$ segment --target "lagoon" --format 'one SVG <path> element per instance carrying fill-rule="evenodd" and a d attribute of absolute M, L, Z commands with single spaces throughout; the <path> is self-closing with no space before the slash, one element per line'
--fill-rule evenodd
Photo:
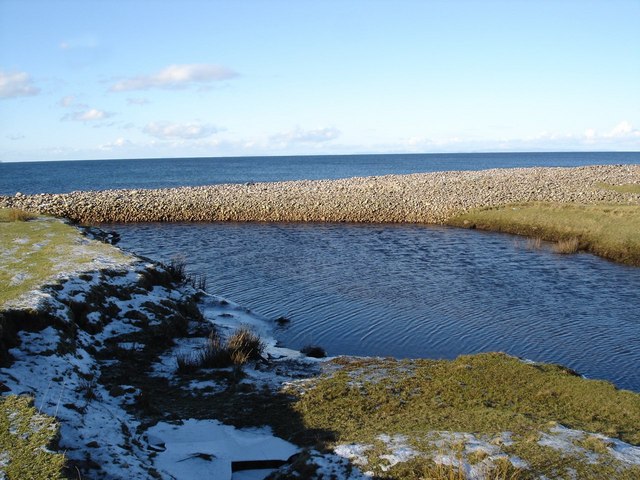
<path fill-rule="evenodd" d="M 191 273 L 207 275 L 208 290 L 237 302 L 272 320 L 283 315 L 292 321 L 282 327 L 274 323 L 275 336 L 283 345 L 295 348 L 318 343 L 331 355 L 339 354 L 431 358 L 453 358 L 462 354 L 490 351 L 502 351 L 535 361 L 561 363 L 588 377 L 610 380 L 619 387 L 640 391 L 640 294 L 640 269 L 609 262 L 588 254 L 558 255 L 543 243 L 539 249 L 525 239 L 501 234 L 432 226 L 400 225 L 224 223 L 201 224 L 196 223 L 104 225 L 121 233 L 121 247 L 165 262 L 182 255 Z"/>

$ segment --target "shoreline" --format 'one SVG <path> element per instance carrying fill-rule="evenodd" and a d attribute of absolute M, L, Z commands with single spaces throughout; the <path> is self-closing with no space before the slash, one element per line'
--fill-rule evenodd
<path fill-rule="evenodd" d="M 235 221 L 244 222 L 326 222 L 446 224 L 449 219 L 473 209 L 495 207 L 524 202 L 545 202 L 586 204 L 607 203 L 640 205 L 640 194 L 602 188 L 603 184 L 621 185 L 640 184 L 640 164 L 572 167 L 541 167 L 439 172 L 375 177 L 356 177 L 348 179 L 213 185 L 209 186 L 156 189 L 81 191 L 64 194 L 49 194 L 0 196 L 0 208 L 18 208 L 29 212 L 67 218 L 80 223 L 189 222 Z"/>

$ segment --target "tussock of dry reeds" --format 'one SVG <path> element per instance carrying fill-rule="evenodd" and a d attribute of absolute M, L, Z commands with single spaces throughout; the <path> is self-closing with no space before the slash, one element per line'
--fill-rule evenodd
<path fill-rule="evenodd" d="M 27 221 L 35 218 L 35 215 L 16 208 L 10 208 L 6 209 L 0 209 L 0 221 L 7 222 L 16 222 Z"/>
<path fill-rule="evenodd" d="M 579 250 L 579 246 L 580 242 L 577 238 L 574 237 L 569 239 L 561 240 L 554 245 L 554 252 L 561 254 L 571 254 L 575 253 Z"/>
<path fill-rule="evenodd" d="M 264 344 L 258 336 L 246 327 L 241 327 L 224 342 L 216 331 L 211 332 L 203 348 L 193 351 L 179 353 L 176 358 L 178 373 L 192 373 L 201 368 L 223 368 L 231 366 L 241 366 L 252 360 L 259 360 L 264 350 Z"/>
<path fill-rule="evenodd" d="M 540 250 L 542 245 L 542 238 L 540 237 L 535 237 L 533 238 L 528 238 L 526 242 L 526 248 L 529 250 Z"/>

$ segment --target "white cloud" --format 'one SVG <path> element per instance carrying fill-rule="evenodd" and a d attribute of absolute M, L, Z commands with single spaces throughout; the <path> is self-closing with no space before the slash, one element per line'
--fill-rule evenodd
<path fill-rule="evenodd" d="M 84 49 L 94 49 L 99 47 L 99 43 L 97 39 L 91 36 L 85 36 L 63 41 L 59 43 L 59 48 L 63 50 Z"/>
<path fill-rule="evenodd" d="M 276 134 L 270 137 L 270 141 L 289 144 L 290 143 L 324 143 L 335 139 L 340 136 L 340 131 L 337 129 L 332 127 L 323 128 L 310 130 L 303 130 L 299 128 L 288 132 Z"/>
<path fill-rule="evenodd" d="M 185 88 L 197 84 L 201 85 L 233 78 L 239 75 L 232 70 L 222 66 L 210 64 L 189 64 L 187 65 L 172 65 L 154 74 L 138 76 L 125 79 L 118 82 L 110 87 L 110 91 L 115 92 L 141 90 L 146 90 L 151 88 L 172 89 Z"/>
<path fill-rule="evenodd" d="M 64 97 L 59 101 L 59 105 L 65 108 L 67 108 L 73 106 L 75 102 L 75 96 L 71 95 L 69 95 Z"/>
<path fill-rule="evenodd" d="M 148 99 L 144 98 L 127 98 L 127 104 L 130 105 L 136 105 L 141 106 L 149 104 L 150 102 Z"/>
<path fill-rule="evenodd" d="M 103 120 L 112 116 L 114 114 L 105 111 L 93 108 L 80 111 L 68 114 L 63 117 L 64 120 L 69 120 L 85 122 L 91 122 Z"/>
<path fill-rule="evenodd" d="M 14 98 L 24 96 L 30 96 L 37 95 L 40 91 L 40 89 L 34 86 L 30 77 L 26 72 L 21 72 L 7 73 L 0 71 L 0 98 Z"/>
<path fill-rule="evenodd" d="M 640 136 L 640 131 L 634 129 L 631 123 L 625 120 L 616 125 L 612 130 L 604 135 L 606 137 L 619 137 L 636 136 Z"/>
<path fill-rule="evenodd" d="M 541 132 L 535 135 L 519 138 L 471 138 L 463 137 L 433 138 L 425 136 L 410 137 L 406 142 L 405 147 L 408 151 L 417 152 L 435 151 L 442 152 L 493 151 L 529 151 L 608 150 L 635 150 L 640 149 L 640 130 L 634 128 L 630 122 L 622 121 L 607 132 L 599 132 L 593 128 L 587 128 L 581 133 Z"/>
<path fill-rule="evenodd" d="M 126 147 L 130 147 L 133 146 L 133 143 L 127 139 L 120 137 L 113 141 L 99 146 L 99 150 L 114 150 Z"/>
<path fill-rule="evenodd" d="M 220 130 L 213 125 L 196 122 L 183 123 L 159 122 L 151 122 L 142 130 L 147 134 L 163 140 L 170 139 L 177 139 L 190 140 L 206 138 L 218 132 Z"/>

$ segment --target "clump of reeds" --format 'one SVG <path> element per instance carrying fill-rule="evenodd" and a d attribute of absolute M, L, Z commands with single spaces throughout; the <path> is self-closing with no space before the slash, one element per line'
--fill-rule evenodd
<path fill-rule="evenodd" d="M 241 366 L 252 360 L 260 359 L 264 350 L 264 344 L 258 335 L 245 327 L 241 327 L 224 342 L 215 330 L 211 332 L 204 346 L 200 350 L 189 352 L 182 352 L 176 356 L 177 368 L 178 373 L 192 373 L 201 368 L 223 368 L 231 366 Z"/>
<path fill-rule="evenodd" d="M 542 238 L 540 237 L 535 237 L 531 238 L 528 238 L 526 242 L 526 248 L 529 250 L 540 250 L 541 248 L 542 242 Z"/>
<path fill-rule="evenodd" d="M 203 274 L 191 274 L 187 272 L 185 257 L 179 255 L 172 258 L 169 263 L 162 264 L 172 282 L 179 283 L 185 283 L 190 285 L 197 290 L 205 291 L 207 286 L 207 277 Z"/>
<path fill-rule="evenodd" d="M 7 222 L 21 222 L 30 220 L 36 217 L 35 215 L 20 209 L 14 208 L 10 208 L 6 209 L 0 209 L 0 221 Z"/>
<path fill-rule="evenodd" d="M 186 260 L 182 256 L 173 257 L 169 263 L 164 265 L 165 268 L 170 275 L 173 280 L 177 282 L 182 282 L 187 279 L 186 270 Z"/>
<path fill-rule="evenodd" d="M 193 373 L 198 370 L 201 366 L 201 355 L 197 352 L 190 351 L 186 352 L 179 352 L 176 357 L 177 369 L 178 373 L 187 374 Z"/>
<path fill-rule="evenodd" d="M 227 341 L 227 349 L 229 350 L 231 358 L 234 364 L 243 364 L 250 360 L 256 360 L 260 359 L 264 350 L 264 344 L 258 336 L 246 327 L 242 327 L 235 332 Z"/>
<path fill-rule="evenodd" d="M 221 368 L 226 367 L 232 364 L 230 353 L 224 344 L 218 333 L 215 330 L 211 332 L 203 349 L 199 351 L 198 362 L 197 368 Z"/>
<path fill-rule="evenodd" d="M 554 252 L 561 254 L 572 254 L 577 252 L 579 248 L 580 243 L 577 237 L 572 237 L 572 238 L 561 240 L 554 245 Z"/>
<path fill-rule="evenodd" d="M 206 291 L 207 283 L 207 279 L 206 275 L 202 274 L 198 274 L 194 275 L 189 275 L 188 278 L 188 282 L 197 290 Z"/>

